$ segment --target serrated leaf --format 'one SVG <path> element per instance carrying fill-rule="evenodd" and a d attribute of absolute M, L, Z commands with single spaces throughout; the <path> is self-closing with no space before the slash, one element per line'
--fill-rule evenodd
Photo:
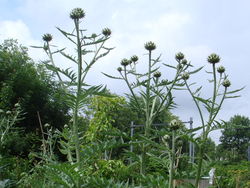
<path fill-rule="evenodd" d="M 72 56 L 65 53 L 61 51 L 60 53 L 65 57 L 70 60 L 77 64 L 78 64 L 77 60 L 73 57 Z"/>
<path fill-rule="evenodd" d="M 201 67 L 189 72 L 190 76 L 192 74 L 194 74 L 198 72 L 203 69 L 204 66 Z"/>
<path fill-rule="evenodd" d="M 163 65 L 164 65 L 171 68 L 176 69 L 178 69 L 176 67 L 168 64 L 163 63 Z"/>
<path fill-rule="evenodd" d="M 237 95 L 235 96 L 226 96 L 225 99 L 234 98 L 242 97 L 240 96 L 242 95 Z"/>
<path fill-rule="evenodd" d="M 243 88 L 238 89 L 231 91 L 225 93 L 227 94 L 232 94 L 240 91 L 244 89 L 246 87 L 241 87 Z"/>
<path fill-rule="evenodd" d="M 112 76 L 108 74 L 102 72 L 102 74 L 103 74 L 108 77 L 113 79 L 117 79 L 122 80 L 124 78 Z"/>
<path fill-rule="evenodd" d="M 44 47 L 42 46 L 31 46 L 29 47 L 35 48 L 44 49 Z"/>

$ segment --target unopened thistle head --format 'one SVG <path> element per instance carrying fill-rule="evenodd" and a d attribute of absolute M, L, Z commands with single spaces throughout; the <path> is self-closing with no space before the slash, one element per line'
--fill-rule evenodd
<path fill-rule="evenodd" d="M 184 55 L 182 52 L 180 52 L 175 55 L 176 60 L 180 61 L 180 60 L 184 59 L 185 56 Z"/>
<path fill-rule="evenodd" d="M 170 129 L 173 130 L 177 130 L 181 128 L 181 122 L 178 120 L 175 119 L 171 121 L 170 124 Z"/>
<path fill-rule="evenodd" d="M 190 76 L 189 73 L 185 72 L 184 72 L 181 77 L 183 80 L 188 80 Z"/>
<path fill-rule="evenodd" d="M 231 83 L 228 79 L 225 79 L 222 84 L 223 86 L 227 88 L 228 87 L 232 84 Z"/>
<path fill-rule="evenodd" d="M 6 115 L 10 115 L 11 113 L 11 111 L 6 111 Z"/>
<path fill-rule="evenodd" d="M 217 72 L 220 73 L 224 73 L 225 71 L 225 67 L 224 66 L 220 66 L 217 68 Z"/>
<path fill-rule="evenodd" d="M 212 54 L 208 56 L 207 61 L 212 64 L 215 64 L 219 62 L 220 60 L 220 58 L 217 54 L 213 53 Z"/>
<path fill-rule="evenodd" d="M 139 58 L 137 57 L 139 56 L 133 55 L 130 59 L 131 61 L 135 63 L 136 62 L 137 62 Z"/>
<path fill-rule="evenodd" d="M 80 8 L 76 8 L 72 10 L 70 14 L 70 18 L 74 20 L 78 20 L 82 18 L 84 18 L 85 14 L 84 10 Z"/>
<path fill-rule="evenodd" d="M 188 64 L 187 63 L 187 60 L 186 59 L 182 59 L 181 63 L 184 65 Z"/>
<path fill-rule="evenodd" d="M 42 37 L 42 39 L 46 42 L 50 42 L 52 39 L 52 35 L 48 33 L 46 35 L 45 33 Z"/>
<path fill-rule="evenodd" d="M 122 67 L 118 67 L 117 70 L 119 72 L 123 71 L 122 70 Z"/>
<path fill-rule="evenodd" d="M 107 37 L 111 35 L 111 30 L 109 28 L 105 28 L 102 30 L 102 34 Z"/>
<path fill-rule="evenodd" d="M 163 138 L 165 141 L 169 141 L 170 140 L 170 136 L 167 134 L 163 136 Z"/>
<path fill-rule="evenodd" d="M 94 32 L 91 36 L 92 38 L 96 38 L 97 36 L 96 32 L 95 34 Z"/>
<path fill-rule="evenodd" d="M 158 71 L 156 72 L 152 75 L 156 78 L 162 77 L 161 76 L 161 72 Z"/>
<path fill-rule="evenodd" d="M 144 46 L 146 50 L 151 51 L 156 49 L 156 45 L 151 41 L 147 42 Z"/>
<path fill-rule="evenodd" d="M 125 67 L 130 64 L 130 61 L 128 59 L 124 58 L 123 60 L 122 58 L 121 65 Z"/>

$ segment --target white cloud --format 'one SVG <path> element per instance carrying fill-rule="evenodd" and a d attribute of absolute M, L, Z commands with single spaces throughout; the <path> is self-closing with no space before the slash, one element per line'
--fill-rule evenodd
<path fill-rule="evenodd" d="M 25 42 L 25 43 L 31 39 L 31 36 L 30 31 L 26 24 L 22 21 L 20 20 L 16 20 L 18 21 L 4 21 L 0 22 L 0 38 L 2 39 L 11 38 L 20 40 L 20 42 Z"/>
<path fill-rule="evenodd" d="M 21 20 L 17 20 L 13 21 L 10 20 L 0 21 L 0 41 L 2 41 L 6 39 L 17 39 L 19 43 L 25 46 L 29 47 L 32 45 L 39 45 L 40 42 L 34 39 L 28 26 Z M 38 50 L 31 48 L 29 48 L 29 54 L 34 60 L 38 60 L 37 57 L 44 57 L 44 55 L 40 52 L 38 52 Z"/>

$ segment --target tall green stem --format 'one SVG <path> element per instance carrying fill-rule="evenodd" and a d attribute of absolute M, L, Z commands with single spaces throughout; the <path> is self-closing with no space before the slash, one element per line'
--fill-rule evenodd
<path fill-rule="evenodd" d="M 172 136 L 172 141 L 171 156 L 170 161 L 169 176 L 169 188 L 173 188 L 174 172 L 174 170 L 175 166 L 174 168 L 175 162 L 175 131 L 173 131 Z"/>
<path fill-rule="evenodd" d="M 214 81 L 213 79 L 214 85 L 213 94 L 212 103 L 211 110 L 209 118 L 207 130 L 209 130 L 212 123 L 211 121 L 213 116 L 215 103 L 217 94 L 217 87 L 216 72 L 215 65 L 214 63 L 212 64 L 213 68 L 213 77 Z"/>
<path fill-rule="evenodd" d="M 204 151 L 202 147 L 203 146 L 200 146 L 198 156 L 198 161 L 197 172 L 195 182 L 195 187 L 199 188 L 197 187 L 199 187 L 199 182 L 201 174 L 202 167 L 203 157 L 203 152 L 204 154 L 203 150 Z"/>
<path fill-rule="evenodd" d="M 149 129 L 150 129 L 152 123 L 150 113 L 150 93 L 151 75 L 151 67 L 152 69 L 151 62 L 151 51 L 149 51 L 149 56 L 148 73 L 148 77 L 146 89 L 146 96 L 145 105 L 146 109 L 145 110 L 146 116 L 145 129 L 144 136 L 147 137 L 149 133 Z M 146 146 L 143 142 L 142 150 L 141 165 L 141 174 L 145 174 L 145 159 L 146 153 L 147 151 Z"/>
<path fill-rule="evenodd" d="M 75 146 L 76 158 L 77 164 L 78 162 L 78 166 L 80 169 L 80 160 L 81 162 L 80 155 L 80 146 L 78 130 L 78 116 L 80 97 L 82 84 L 81 80 L 82 76 L 82 54 L 80 37 L 79 28 L 79 20 L 74 20 L 75 24 L 76 31 L 77 37 L 77 44 L 78 62 L 78 78 L 77 87 L 76 100 L 74 112 L 73 117 L 73 130 Z"/>
<path fill-rule="evenodd" d="M 200 107 L 196 99 L 195 98 L 195 97 L 192 92 L 189 86 L 190 85 L 188 85 L 186 80 L 184 80 L 185 82 L 185 84 L 189 92 L 193 99 L 193 101 L 194 101 L 199 113 L 201 121 L 202 121 L 203 133 L 205 130 L 205 124 L 202 112 Z"/>
<path fill-rule="evenodd" d="M 213 91 L 212 104 L 209 116 L 209 120 L 204 133 L 204 128 L 203 130 L 203 134 L 201 140 L 201 145 L 199 145 L 198 162 L 197 172 L 196 176 L 195 185 L 197 187 L 199 186 L 199 182 L 201 174 L 203 158 L 204 154 L 203 143 L 205 143 L 207 139 L 210 128 L 213 122 L 211 121 L 213 118 L 214 110 L 215 110 L 214 108 L 216 100 L 217 92 L 217 85 L 216 74 L 215 63 L 212 64 L 213 68 L 213 79 L 214 87 Z"/>

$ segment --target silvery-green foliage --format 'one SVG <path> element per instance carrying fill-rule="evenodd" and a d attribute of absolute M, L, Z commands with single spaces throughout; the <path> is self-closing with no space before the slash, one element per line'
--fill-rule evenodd
<path fill-rule="evenodd" d="M 172 94 L 173 91 L 181 89 L 184 85 L 182 78 L 182 74 L 188 71 L 192 65 L 185 59 L 183 54 L 181 53 L 176 54 L 176 61 L 175 65 L 171 65 L 163 63 L 162 65 L 170 69 L 170 71 L 174 71 L 174 76 L 169 79 L 162 79 L 163 75 L 160 71 L 161 62 L 160 64 L 160 56 L 153 58 L 153 52 L 156 48 L 156 45 L 151 41 L 146 43 L 144 47 L 148 51 L 147 56 L 148 58 L 147 63 L 144 63 L 147 71 L 143 72 L 138 71 L 138 64 L 142 63 L 138 57 L 139 56 L 134 55 L 130 58 L 125 58 L 121 60 L 121 67 L 118 67 L 117 69 L 119 76 L 112 76 L 105 73 L 103 74 L 113 79 L 122 80 L 125 82 L 130 92 L 127 96 L 131 102 L 132 107 L 137 110 L 141 114 L 143 114 L 144 122 L 144 136 L 149 138 L 152 125 L 157 115 L 164 110 L 168 110 L 175 107 L 174 98 Z M 144 142 L 142 145 L 141 166 L 140 170 L 141 174 L 145 174 L 145 170 L 146 166 L 145 161 L 145 156 L 147 152 L 148 143 Z M 189 74 L 194 74 L 202 69 L 202 67 L 195 70 L 189 72 Z"/>
<path fill-rule="evenodd" d="M 47 68 L 53 72 L 57 77 L 61 87 L 65 89 L 66 93 L 64 100 L 67 105 L 71 108 L 72 112 L 72 131 L 73 139 L 75 146 L 75 154 L 76 162 L 80 164 L 81 159 L 80 152 L 80 137 L 82 136 L 79 132 L 79 118 L 80 112 L 84 107 L 89 97 L 93 95 L 106 95 L 106 88 L 101 85 L 96 86 L 92 86 L 86 83 L 86 78 L 93 65 L 99 60 L 103 57 L 107 55 L 112 49 L 105 46 L 106 41 L 110 38 L 111 33 L 110 29 L 106 28 L 102 30 L 100 34 L 96 34 L 94 33 L 90 35 L 86 34 L 86 30 L 81 28 L 81 23 L 85 16 L 84 11 L 80 8 L 76 8 L 71 11 L 70 16 L 74 24 L 74 27 L 71 32 L 64 31 L 63 29 L 57 28 L 60 33 L 75 47 L 76 53 L 72 55 L 67 52 L 67 48 L 55 48 L 55 46 L 51 44 L 53 42 L 53 36 L 50 34 L 43 34 L 44 45 L 36 48 L 40 48 L 44 50 L 48 57 L 48 60 L 44 62 Z M 72 66 L 68 68 L 64 69 L 56 65 L 54 56 L 58 54 L 62 55 Z M 74 156 L 69 158 L 69 154 L 67 151 L 69 160 L 74 160 Z M 76 66 L 76 70 L 72 68 L 70 68 Z"/>
<path fill-rule="evenodd" d="M 14 108 L 13 110 L 3 111 L 5 110 L 0 109 L 0 146 L 4 145 L 6 138 L 7 140 L 8 134 L 8 133 L 18 131 L 18 128 L 15 128 L 14 126 L 18 121 L 22 119 L 22 111 L 20 105 L 17 103 Z"/>
<path fill-rule="evenodd" d="M 183 75 L 182 78 L 183 79 L 187 89 L 191 96 L 194 102 L 200 116 L 201 124 L 197 129 L 201 129 L 202 131 L 201 135 L 198 138 L 194 139 L 194 141 L 198 147 L 198 164 L 196 178 L 195 186 L 197 187 L 201 175 L 203 160 L 205 153 L 205 148 L 203 147 L 207 140 L 209 133 L 214 130 L 223 128 L 223 119 L 222 122 L 215 119 L 220 111 L 225 100 L 231 98 L 236 98 L 240 96 L 235 94 L 243 89 L 243 88 L 235 90 L 229 91 L 230 84 L 232 83 L 228 80 L 228 76 L 225 71 L 225 68 L 221 66 L 217 67 L 216 66 L 220 61 L 220 57 L 216 54 L 212 54 L 206 59 L 212 66 L 212 71 L 207 71 L 208 74 L 213 76 L 209 81 L 213 86 L 211 93 L 211 97 L 203 97 L 201 92 L 204 84 L 194 89 L 192 88 L 195 83 L 189 83 L 188 78 L 189 80 L 189 75 Z"/>

